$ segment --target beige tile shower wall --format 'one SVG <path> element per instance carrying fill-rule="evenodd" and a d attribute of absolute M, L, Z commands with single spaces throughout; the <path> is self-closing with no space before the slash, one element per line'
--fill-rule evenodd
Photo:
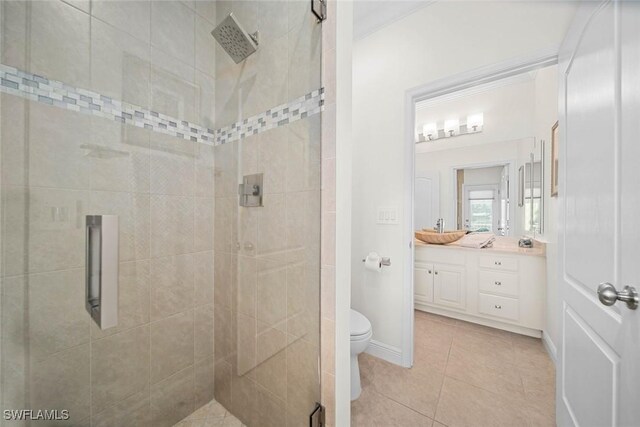
<path fill-rule="evenodd" d="M 335 129 L 336 121 L 336 105 L 335 100 L 336 78 L 335 62 L 336 58 L 336 1 L 330 0 L 327 7 L 327 19 L 323 22 L 322 37 L 322 84 L 325 89 L 325 108 L 322 114 L 322 226 L 321 307 L 321 348 L 322 402 L 326 409 L 326 425 L 335 426 L 335 303 L 336 295 L 335 291 L 336 275 L 335 268 L 336 222 L 336 133 Z"/>
<path fill-rule="evenodd" d="M 215 276 L 215 398 L 248 426 L 299 426 L 308 424 L 308 417 L 320 396 L 319 360 L 320 354 L 320 248 L 321 174 L 320 114 L 215 148 Z M 260 49 L 240 64 L 236 64 L 216 45 L 216 127 L 223 126 L 300 96 L 320 87 L 320 61 L 321 27 L 314 18 L 307 1 L 239 1 L 218 3 L 217 16 L 221 19 L 232 11 L 247 32 L 260 31 Z M 241 175 L 264 173 L 264 206 L 259 208 L 238 207 L 238 183 Z"/>
<path fill-rule="evenodd" d="M 74 425 L 118 426 L 171 425 L 213 398 L 214 190 L 213 148 L 2 94 L 0 98 L 2 240 L 1 266 L 2 306 L 1 409 L 69 409 Z M 94 1 L 90 2 L 2 2 L 2 63 L 206 126 L 213 126 L 215 107 L 215 41 L 207 34 L 217 23 L 214 2 Z M 84 218 L 88 214 L 118 214 L 120 219 L 119 324 L 114 328 L 100 331 L 84 310 Z"/>

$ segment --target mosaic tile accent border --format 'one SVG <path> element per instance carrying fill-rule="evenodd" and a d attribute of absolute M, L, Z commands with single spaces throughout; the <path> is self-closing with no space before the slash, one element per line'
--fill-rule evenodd
<path fill-rule="evenodd" d="M 316 114 L 322 111 L 324 103 L 324 87 L 309 93 L 288 103 L 279 105 L 257 115 L 245 119 L 228 126 L 215 130 L 215 145 L 220 145 L 260 133 L 267 130 L 286 125 L 287 124 Z"/>
<path fill-rule="evenodd" d="M 214 146 L 228 143 L 314 115 L 322 111 L 324 102 L 324 88 L 320 88 L 290 102 L 276 106 L 262 113 L 242 120 L 225 127 L 213 130 L 197 124 L 181 120 L 138 106 L 107 97 L 96 92 L 74 87 L 11 67 L 0 63 L 0 92 L 78 112 L 112 120 L 191 141 Z"/>

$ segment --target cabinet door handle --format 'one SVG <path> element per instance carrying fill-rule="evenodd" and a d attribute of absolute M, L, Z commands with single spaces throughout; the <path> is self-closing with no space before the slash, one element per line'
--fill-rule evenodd
<path fill-rule="evenodd" d="M 499 281 L 495 281 L 494 284 L 498 286 L 501 286 L 501 282 Z"/>
<path fill-rule="evenodd" d="M 493 306 L 497 309 L 501 309 L 502 308 L 501 305 L 495 305 Z"/>
<path fill-rule="evenodd" d="M 439 272 L 435 271 L 435 275 L 438 275 L 438 273 Z"/>
<path fill-rule="evenodd" d="M 496 261 L 495 260 L 494 265 L 496 265 L 500 266 L 501 264 L 501 262 L 500 261 Z"/>
<path fill-rule="evenodd" d="M 432 274 L 432 271 L 430 270 L 428 270 L 428 274 Z"/>

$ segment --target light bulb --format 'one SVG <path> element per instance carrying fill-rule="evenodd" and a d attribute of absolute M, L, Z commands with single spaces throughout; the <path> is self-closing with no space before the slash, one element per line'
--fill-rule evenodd
<path fill-rule="evenodd" d="M 436 139 L 438 135 L 437 123 L 428 123 L 423 126 L 423 135 L 424 135 L 426 139 L 431 140 Z"/>
<path fill-rule="evenodd" d="M 459 132 L 459 121 L 456 117 L 456 119 L 450 119 L 445 121 L 444 128 L 445 134 L 448 136 L 453 136 Z"/>
<path fill-rule="evenodd" d="M 467 118 L 467 129 L 469 132 L 474 131 L 472 132 L 477 132 L 483 125 L 483 113 L 479 113 L 477 114 L 469 115 Z"/>

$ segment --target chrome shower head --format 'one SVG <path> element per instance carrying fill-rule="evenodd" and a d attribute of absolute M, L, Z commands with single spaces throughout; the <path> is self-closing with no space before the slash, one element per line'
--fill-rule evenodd
<path fill-rule="evenodd" d="M 240 25 L 233 14 L 231 13 L 211 32 L 213 36 L 236 64 L 241 62 L 257 50 L 258 46 L 258 32 L 251 34 L 247 33 Z"/>

